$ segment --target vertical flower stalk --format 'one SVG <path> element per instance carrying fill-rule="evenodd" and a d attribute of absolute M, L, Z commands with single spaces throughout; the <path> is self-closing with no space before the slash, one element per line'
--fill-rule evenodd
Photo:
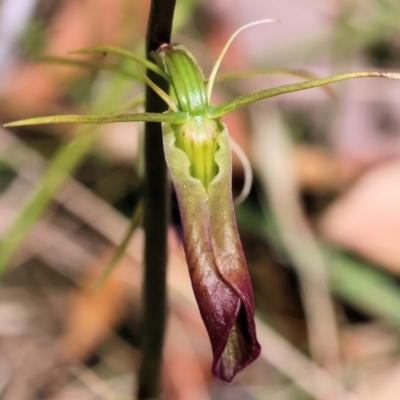
<path fill-rule="evenodd" d="M 145 234 L 144 260 L 143 303 L 143 331 L 141 343 L 142 360 L 138 376 L 138 384 L 137 395 L 139 399 L 148 399 L 158 397 L 161 389 L 160 380 L 162 361 L 162 355 L 165 332 L 167 299 L 166 278 L 167 254 L 168 194 L 167 170 L 163 157 L 162 135 L 161 124 L 148 121 L 145 125 L 145 141 L 144 146 L 145 168 L 144 197 L 144 216 L 143 223 Z M 146 44 L 146 52 L 147 58 L 151 57 L 150 53 L 158 48 L 160 44 L 170 41 L 175 4 L 175 0 L 152 0 L 147 31 Z M 162 113 L 167 109 L 166 105 L 148 85 L 146 91 L 146 111 Z M 153 79 L 161 88 L 168 89 L 168 84 L 165 80 L 150 69 L 147 70 L 149 79 Z"/>

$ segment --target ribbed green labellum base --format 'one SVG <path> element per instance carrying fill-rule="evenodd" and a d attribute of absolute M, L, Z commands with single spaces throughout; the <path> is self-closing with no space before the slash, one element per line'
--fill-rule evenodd
<path fill-rule="evenodd" d="M 176 139 L 176 146 L 185 152 L 190 161 L 190 170 L 191 176 L 200 180 L 203 184 L 206 189 L 212 179 L 216 176 L 218 169 L 214 157 L 218 147 L 217 141 L 218 129 L 218 125 L 217 121 L 201 117 L 192 117 L 184 125 L 174 125 L 173 128 Z"/>

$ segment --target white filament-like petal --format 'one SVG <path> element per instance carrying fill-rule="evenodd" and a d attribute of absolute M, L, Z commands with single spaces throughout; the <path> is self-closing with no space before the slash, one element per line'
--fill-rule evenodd
<path fill-rule="evenodd" d="M 236 37 L 239 33 L 248 28 L 261 24 L 272 22 L 280 22 L 275 19 L 262 19 L 264 20 L 255 21 L 245 25 L 240 28 L 234 32 L 227 42 L 223 48 L 214 65 L 208 80 L 207 89 L 207 97 L 210 102 L 212 90 L 216 75 L 223 58 L 232 42 Z"/>
<path fill-rule="evenodd" d="M 242 164 L 244 172 L 244 184 L 241 192 L 238 197 L 234 201 L 234 205 L 236 206 L 242 203 L 247 197 L 251 189 L 252 184 L 253 180 L 253 174 L 251 165 L 249 160 L 247 156 L 241 147 L 230 137 L 231 147 L 234 152 L 235 152 L 239 159 Z"/>

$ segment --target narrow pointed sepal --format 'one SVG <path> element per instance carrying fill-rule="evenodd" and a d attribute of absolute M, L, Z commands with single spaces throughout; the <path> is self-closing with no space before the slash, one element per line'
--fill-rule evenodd
<path fill-rule="evenodd" d="M 169 126 L 164 125 L 164 148 L 167 162 L 173 181 L 179 204 L 182 222 L 185 252 L 195 296 L 204 322 L 210 338 L 214 359 L 212 369 L 213 375 L 226 382 L 232 382 L 237 373 L 259 356 L 261 349 L 256 337 L 254 318 L 254 304 L 251 283 L 236 224 L 231 192 L 231 157 L 228 134 L 226 128 L 220 121 L 216 121 L 219 125 L 217 142 L 218 146 L 215 156 L 218 172 L 206 188 L 200 180 L 191 176 L 189 159 L 185 152 L 175 146 L 175 134 Z"/>

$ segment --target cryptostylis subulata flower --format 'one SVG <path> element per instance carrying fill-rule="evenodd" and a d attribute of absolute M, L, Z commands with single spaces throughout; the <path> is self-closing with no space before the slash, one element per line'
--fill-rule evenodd
<path fill-rule="evenodd" d="M 231 187 L 231 155 L 229 135 L 221 119 L 223 115 L 257 101 L 282 94 L 320 86 L 347 79 L 363 77 L 380 77 L 399 78 L 399 74 L 378 72 L 357 72 L 280 86 L 241 96 L 220 106 L 212 106 L 210 102 L 211 92 L 220 62 L 233 38 L 244 28 L 272 20 L 264 20 L 244 26 L 233 35 L 224 48 L 207 81 L 193 56 L 183 45 L 162 45 L 154 56 L 156 63 L 149 62 L 124 49 L 108 46 L 85 49 L 80 53 L 110 53 L 132 59 L 141 66 L 156 72 L 168 81 L 172 89 L 172 97 L 158 88 L 145 76 L 144 80 L 170 105 L 166 113 L 127 113 L 115 115 L 89 116 L 70 115 L 35 118 L 7 124 L 11 126 L 68 122 L 95 123 L 146 121 L 163 123 L 164 153 L 178 200 L 183 230 L 183 242 L 194 293 L 204 322 L 210 338 L 214 359 L 212 369 L 215 376 L 230 383 L 239 371 L 259 356 L 261 348 L 257 340 L 254 318 L 254 305 L 252 287 L 236 224 Z"/>
<path fill-rule="evenodd" d="M 183 124 L 164 125 L 164 151 L 178 200 L 182 222 L 184 247 L 194 292 L 201 314 L 209 335 L 214 357 L 212 372 L 224 381 L 231 382 L 237 373 L 259 356 L 261 349 L 256 337 L 254 318 L 254 303 L 251 283 L 247 268 L 236 225 L 231 186 L 231 155 L 228 132 L 220 118 L 208 118 L 207 113 L 209 107 L 206 87 L 203 76 L 189 52 L 181 46 L 164 46 L 158 50 L 158 54 L 171 78 L 180 109 L 188 113 L 188 120 Z"/>

